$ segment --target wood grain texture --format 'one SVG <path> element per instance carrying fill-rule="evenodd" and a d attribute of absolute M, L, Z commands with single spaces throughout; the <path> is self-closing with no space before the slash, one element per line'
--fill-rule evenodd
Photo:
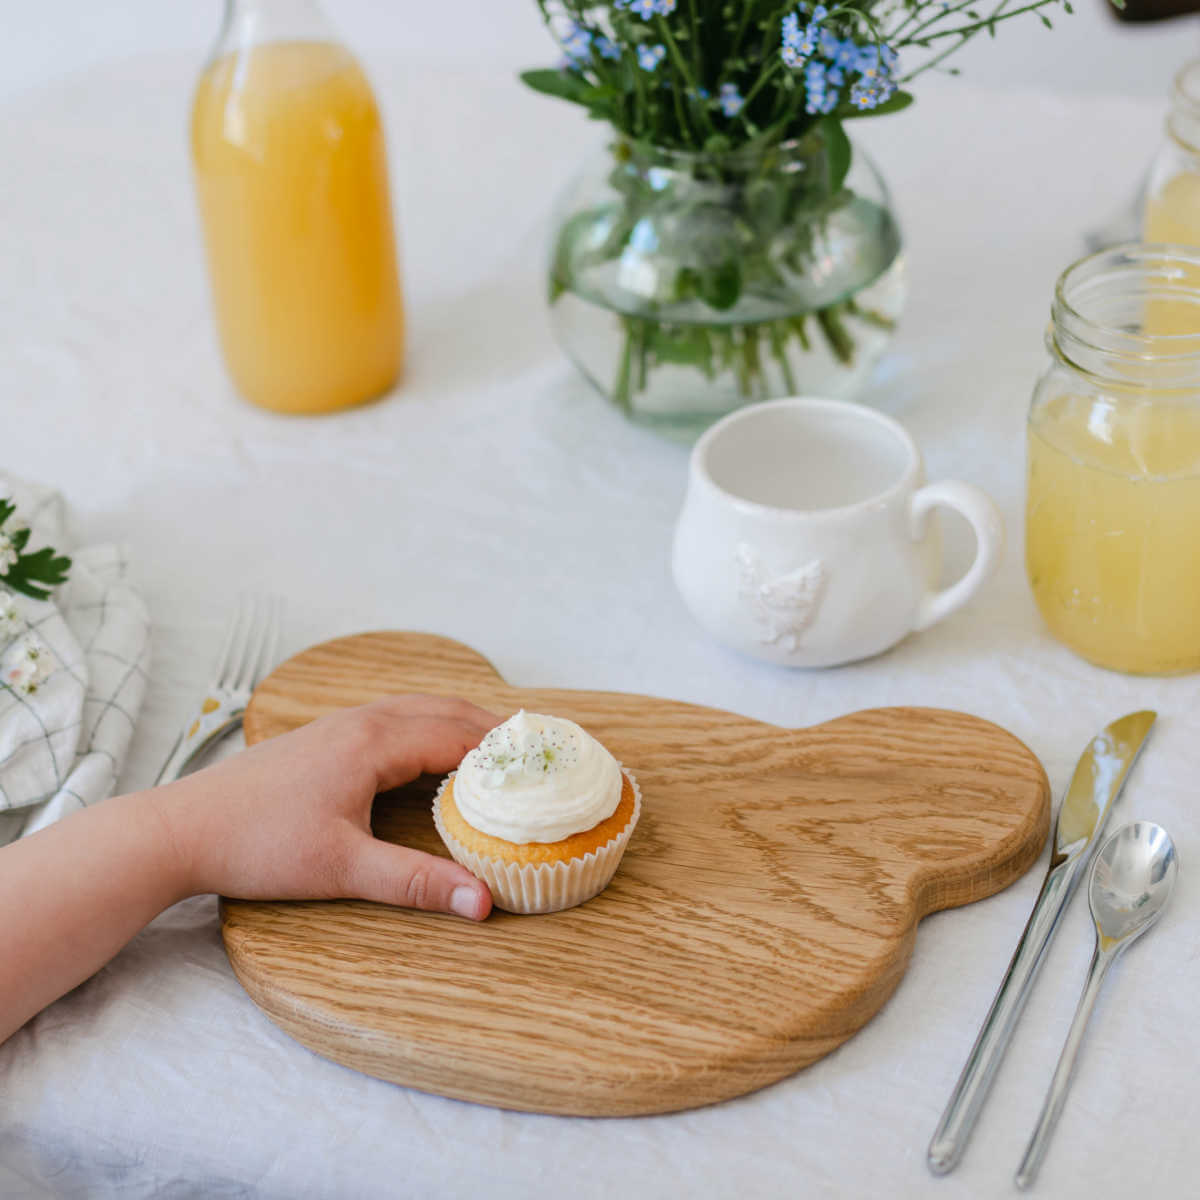
<path fill-rule="evenodd" d="M 902 977 L 922 915 L 993 894 L 1035 862 L 1049 830 L 1049 786 L 1038 760 L 1012 735 L 978 718 L 941 710 L 894 708 L 857 713 L 809 729 L 783 729 L 713 709 L 632 695 L 512 688 L 473 649 L 446 639 L 415 633 L 375 633 L 320 644 L 284 663 L 258 688 L 244 721 L 250 743 L 280 734 L 333 709 L 398 692 L 455 693 L 506 716 L 521 707 L 573 719 L 600 739 L 638 778 L 645 809 L 615 880 L 603 894 L 581 907 L 543 917 L 494 913 L 484 924 L 359 902 L 222 902 L 223 935 L 233 969 L 252 998 L 282 1029 L 318 1053 L 372 1075 L 430 1092 L 507 1108 L 562 1114 L 623 1115 L 679 1110 L 733 1097 L 780 1079 L 834 1049 L 875 1015 Z M 444 854 L 429 811 L 436 780 L 424 780 L 378 799 L 374 824 L 380 837 Z"/>

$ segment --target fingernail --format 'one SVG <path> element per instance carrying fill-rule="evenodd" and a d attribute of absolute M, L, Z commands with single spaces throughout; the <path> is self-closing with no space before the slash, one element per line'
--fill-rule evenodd
<path fill-rule="evenodd" d="M 479 897 L 475 888 L 467 885 L 461 885 L 453 890 L 450 899 L 450 909 L 454 914 L 468 918 L 476 918 L 479 908 Z"/>

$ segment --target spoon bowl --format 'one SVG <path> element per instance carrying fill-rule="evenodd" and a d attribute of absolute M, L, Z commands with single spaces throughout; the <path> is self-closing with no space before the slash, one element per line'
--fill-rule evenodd
<path fill-rule="evenodd" d="M 1179 870 L 1174 844 L 1164 829 L 1150 822 L 1134 822 L 1118 830 L 1106 843 L 1098 856 L 1092 872 L 1089 889 L 1089 903 L 1101 942 L 1127 944 L 1149 928 L 1162 912 L 1172 892 Z"/>
<path fill-rule="evenodd" d="M 1065 1103 L 1081 1041 L 1104 975 L 1125 948 L 1154 925 L 1172 894 L 1178 871 L 1175 848 L 1167 832 L 1152 822 L 1133 822 L 1116 831 L 1103 845 L 1093 865 L 1089 886 L 1089 901 L 1096 930 L 1096 943 L 1087 980 L 1040 1116 L 1015 1178 L 1018 1187 L 1025 1189 L 1032 1186 L 1046 1152 L 1051 1135 Z"/>

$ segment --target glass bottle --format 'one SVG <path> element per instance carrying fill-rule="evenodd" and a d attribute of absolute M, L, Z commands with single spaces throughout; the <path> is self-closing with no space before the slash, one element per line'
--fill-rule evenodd
<path fill-rule="evenodd" d="M 1183 67 L 1175 77 L 1170 92 L 1170 107 L 1166 123 L 1164 140 L 1153 162 L 1147 186 L 1144 223 L 1145 240 L 1149 242 L 1186 244 L 1200 247 L 1200 59 Z"/>
<path fill-rule="evenodd" d="M 195 90 L 191 127 L 193 165 L 220 341 L 230 375 L 243 397 L 268 409 L 299 414 L 332 411 L 380 396 L 396 382 L 403 359 L 403 312 L 396 260 L 382 123 L 371 87 L 353 55 L 335 40 L 313 0 L 227 0 L 219 40 Z"/>
<path fill-rule="evenodd" d="M 1034 597 L 1053 635 L 1092 663 L 1130 673 L 1165 674 L 1200 670 L 1200 247 L 1127 244 L 1084 258 L 1058 279 L 1047 340 L 1051 363 L 1036 385 L 1029 416 L 1026 528 L 1026 566 Z"/>

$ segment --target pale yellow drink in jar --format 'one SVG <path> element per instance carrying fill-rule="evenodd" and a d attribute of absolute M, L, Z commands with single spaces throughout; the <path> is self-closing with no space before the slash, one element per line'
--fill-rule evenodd
<path fill-rule="evenodd" d="M 1028 431 L 1027 571 L 1038 607 L 1055 636 L 1089 661 L 1118 670 L 1137 673 L 1175 673 L 1200 669 L 1200 406 L 1147 402 L 1135 405 L 1067 395 L 1053 399 L 1036 410 Z"/>
<path fill-rule="evenodd" d="M 192 151 L 219 333 L 228 369 L 242 395 L 261 406 L 285 412 L 325 412 L 375 398 L 393 385 L 400 371 L 403 353 L 403 317 L 392 225 L 384 139 L 378 110 L 368 82 L 352 56 L 338 45 L 316 42 L 272 43 L 215 61 L 200 80 L 193 107 Z"/>
<path fill-rule="evenodd" d="M 1169 179 L 1161 189 L 1147 197 L 1144 227 L 1145 242 L 1168 243 L 1200 247 L 1200 173 L 1183 172 Z M 1147 304 L 1142 332 L 1154 335 L 1193 334 L 1200 332 L 1200 310 L 1194 302 L 1168 299 L 1154 299 Z M 1193 286 L 1200 286 L 1200 280 L 1192 279 Z"/>
<path fill-rule="evenodd" d="M 1145 218 L 1145 241 L 1150 242 L 1171 243 L 1200 246 L 1200 173 L 1186 171 L 1174 176 L 1156 193 L 1147 198 Z"/>

